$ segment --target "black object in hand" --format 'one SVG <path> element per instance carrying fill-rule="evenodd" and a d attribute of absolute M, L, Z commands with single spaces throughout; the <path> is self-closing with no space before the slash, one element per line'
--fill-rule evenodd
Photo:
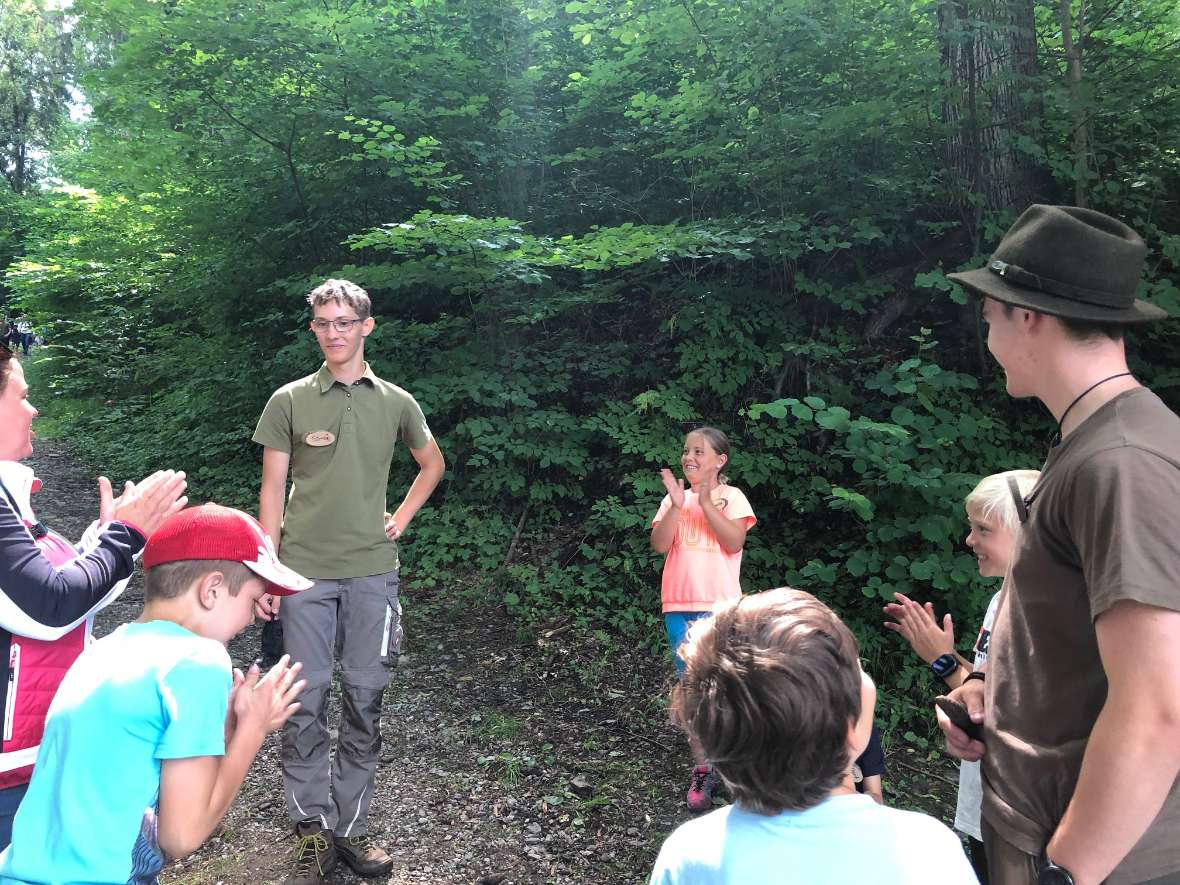
<path fill-rule="evenodd" d="M 945 713 L 949 720 L 957 727 L 966 733 L 971 740 L 982 740 L 983 734 L 982 724 L 973 721 L 964 705 L 945 696 L 939 696 L 934 699 L 934 704 Z"/>
<path fill-rule="evenodd" d="M 265 672 L 278 663 L 284 652 L 284 638 L 282 621 L 277 616 L 268 621 L 264 622 L 261 630 L 260 655 L 256 661 L 260 669 Z"/>

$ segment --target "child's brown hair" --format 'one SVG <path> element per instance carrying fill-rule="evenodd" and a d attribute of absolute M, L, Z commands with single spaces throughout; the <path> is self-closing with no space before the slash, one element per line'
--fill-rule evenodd
<path fill-rule="evenodd" d="M 673 721 L 695 736 L 734 798 L 748 808 L 769 815 L 788 809 L 802 810 L 820 803 L 841 782 L 850 764 L 848 741 L 849 728 L 861 715 L 862 687 L 858 645 L 852 634 L 835 613 L 811 594 L 789 588 L 780 588 L 740 599 L 694 625 L 681 652 L 687 666 L 682 680 L 672 692 Z"/>
<path fill-rule="evenodd" d="M 151 601 L 177 598 L 195 582 L 211 572 L 219 571 L 224 574 L 230 596 L 236 596 L 247 581 L 258 576 L 240 562 L 224 560 L 183 560 L 163 563 L 146 570 L 144 574 L 144 591 L 145 601 Z"/>

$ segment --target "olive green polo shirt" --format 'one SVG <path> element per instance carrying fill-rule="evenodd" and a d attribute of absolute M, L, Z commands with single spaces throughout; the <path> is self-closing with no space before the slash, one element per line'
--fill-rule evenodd
<path fill-rule="evenodd" d="M 399 436 L 411 449 L 422 449 L 433 437 L 418 403 L 408 392 L 377 377 L 366 364 L 364 376 L 349 386 L 336 380 L 326 364 L 318 372 L 279 388 L 271 397 L 258 422 L 252 441 L 266 447 L 289 453 L 292 484 L 281 531 L 280 558 L 285 565 L 311 578 L 361 577 L 393 571 L 399 566 L 397 544 L 385 535 L 386 492 L 393 451 Z"/>

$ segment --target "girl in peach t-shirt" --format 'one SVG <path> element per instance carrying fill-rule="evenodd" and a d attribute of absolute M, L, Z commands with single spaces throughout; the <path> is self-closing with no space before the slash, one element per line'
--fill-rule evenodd
<path fill-rule="evenodd" d="M 686 435 L 681 458 L 682 471 L 690 487 L 687 491 L 669 468 L 660 472 L 667 492 L 652 522 L 651 542 L 655 551 L 666 554 L 662 578 L 662 606 L 669 642 L 674 653 L 678 675 L 683 673 L 683 663 L 678 652 L 692 621 L 710 615 L 715 603 L 741 597 L 740 566 L 747 530 L 757 522 L 748 500 L 740 490 L 730 485 L 721 471 L 729 460 L 729 441 L 723 432 L 711 427 L 698 427 Z M 716 777 L 699 747 L 693 744 L 694 768 L 687 799 L 691 811 L 710 810 Z"/>

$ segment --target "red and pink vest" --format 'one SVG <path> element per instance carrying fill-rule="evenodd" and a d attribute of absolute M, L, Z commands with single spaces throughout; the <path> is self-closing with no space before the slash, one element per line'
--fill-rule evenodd
<path fill-rule="evenodd" d="M 0 756 L 0 790 L 29 782 L 44 729 L 47 712 L 59 686 L 69 668 L 84 649 L 90 633 L 90 620 L 88 619 L 54 642 L 12 635 L 10 640 L 8 687 L 3 723 L 3 741 Z M 77 550 L 64 538 L 38 524 L 25 521 L 43 554 L 55 566 L 64 565 L 78 556 Z"/>

